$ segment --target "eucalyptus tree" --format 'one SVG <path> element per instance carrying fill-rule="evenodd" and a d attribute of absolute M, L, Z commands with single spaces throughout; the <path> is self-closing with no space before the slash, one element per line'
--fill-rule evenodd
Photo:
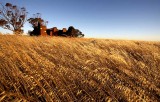
<path fill-rule="evenodd" d="M 42 18 L 40 13 L 36 13 L 35 15 L 34 13 L 32 18 L 31 16 L 28 20 L 28 21 L 34 29 L 36 26 L 37 28 L 38 24 L 45 25 L 45 27 L 48 23 L 48 21 L 44 21 Z"/>
<path fill-rule="evenodd" d="M 6 3 L 4 6 L 1 2 L 0 5 L 0 27 L 2 27 L 2 28 L 10 30 L 14 32 L 14 34 L 22 34 L 23 31 L 22 28 L 24 24 L 27 20 L 27 16 L 28 12 L 27 12 L 25 7 L 21 7 L 21 8 L 17 6 L 10 3 Z"/>

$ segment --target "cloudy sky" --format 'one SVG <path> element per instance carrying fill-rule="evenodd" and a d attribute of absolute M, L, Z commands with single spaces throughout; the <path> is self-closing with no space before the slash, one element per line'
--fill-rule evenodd
<path fill-rule="evenodd" d="M 126 39 L 149 40 L 159 40 L 160 42 L 160 0 L 0 0 L 0 2 L 4 4 L 7 2 L 9 2 L 18 6 L 22 7 L 26 7 L 26 8 L 29 13 L 28 17 L 32 17 L 32 15 L 36 13 L 40 13 L 42 14 L 42 18 L 48 21 L 49 22 L 47 26 L 48 28 L 57 27 L 60 29 L 63 28 L 68 28 L 69 26 L 73 26 L 78 29 L 82 31 L 85 35 L 85 37 L 94 38 L 105 38 L 122 39 Z M 28 33 L 28 30 L 32 30 L 32 28 L 27 22 L 24 27 L 24 31 Z M 0 28 L 0 31 L 5 33 L 7 31 Z"/>

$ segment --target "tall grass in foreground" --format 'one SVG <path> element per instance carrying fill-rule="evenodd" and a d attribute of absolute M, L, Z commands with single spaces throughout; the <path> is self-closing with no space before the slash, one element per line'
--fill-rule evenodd
<path fill-rule="evenodd" d="M 20 102 L 24 101 L 25 102 L 35 102 L 39 101 L 44 102 L 60 102 L 74 102 L 72 101 L 81 102 L 101 102 L 110 101 L 114 102 L 119 101 L 119 102 L 126 101 L 137 101 L 141 102 L 148 101 L 156 102 L 160 101 L 160 42 L 129 41 L 117 40 L 113 40 L 87 39 L 51 37 L 37 37 L 15 36 L 10 36 L 0 35 L 0 102 L 8 102 L 13 101 Z"/>

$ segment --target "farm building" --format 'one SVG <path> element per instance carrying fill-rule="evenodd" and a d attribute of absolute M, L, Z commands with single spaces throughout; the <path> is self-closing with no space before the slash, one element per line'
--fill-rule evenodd
<path fill-rule="evenodd" d="M 38 23 L 38 26 L 34 27 L 33 31 L 32 31 L 28 33 L 32 36 L 40 36 L 38 35 L 44 36 L 48 36 L 46 35 L 51 36 L 63 36 L 68 37 L 66 36 L 71 37 L 84 37 L 84 33 L 83 35 L 82 32 L 77 29 L 76 29 L 72 26 L 69 27 L 68 30 L 65 28 L 64 28 L 60 30 L 56 28 L 58 27 L 48 28 L 44 25 L 40 23 Z"/>

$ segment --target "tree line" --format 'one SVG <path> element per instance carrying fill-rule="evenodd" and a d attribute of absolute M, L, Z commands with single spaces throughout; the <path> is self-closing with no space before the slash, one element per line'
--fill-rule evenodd
<path fill-rule="evenodd" d="M 23 33 L 23 29 L 22 29 L 24 25 L 27 21 L 30 23 L 33 28 L 36 28 L 37 27 L 39 23 L 43 25 L 47 25 L 48 21 L 44 21 L 42 18 L 40 13 L 34 14 L 34 16 L 29 18 L 27 17 L 28 15 L 28 13 L 25 7 L 19 7 L 16 5 L 10 4 L 12 3 L 6 3 L 4 6 L 1 2 L 0 4 L 0 27 L 5 28 L 3 29 L 7 29 L 13 32 L 14 34 L 18 35 Z M 70 26 L 68 30 L 67 36 L 76 37 L 83 37 L 84 35 L 80 30 L 76 29 L 72 26 Z M 34 35 L 36 35 L 35 33 Z"/>

